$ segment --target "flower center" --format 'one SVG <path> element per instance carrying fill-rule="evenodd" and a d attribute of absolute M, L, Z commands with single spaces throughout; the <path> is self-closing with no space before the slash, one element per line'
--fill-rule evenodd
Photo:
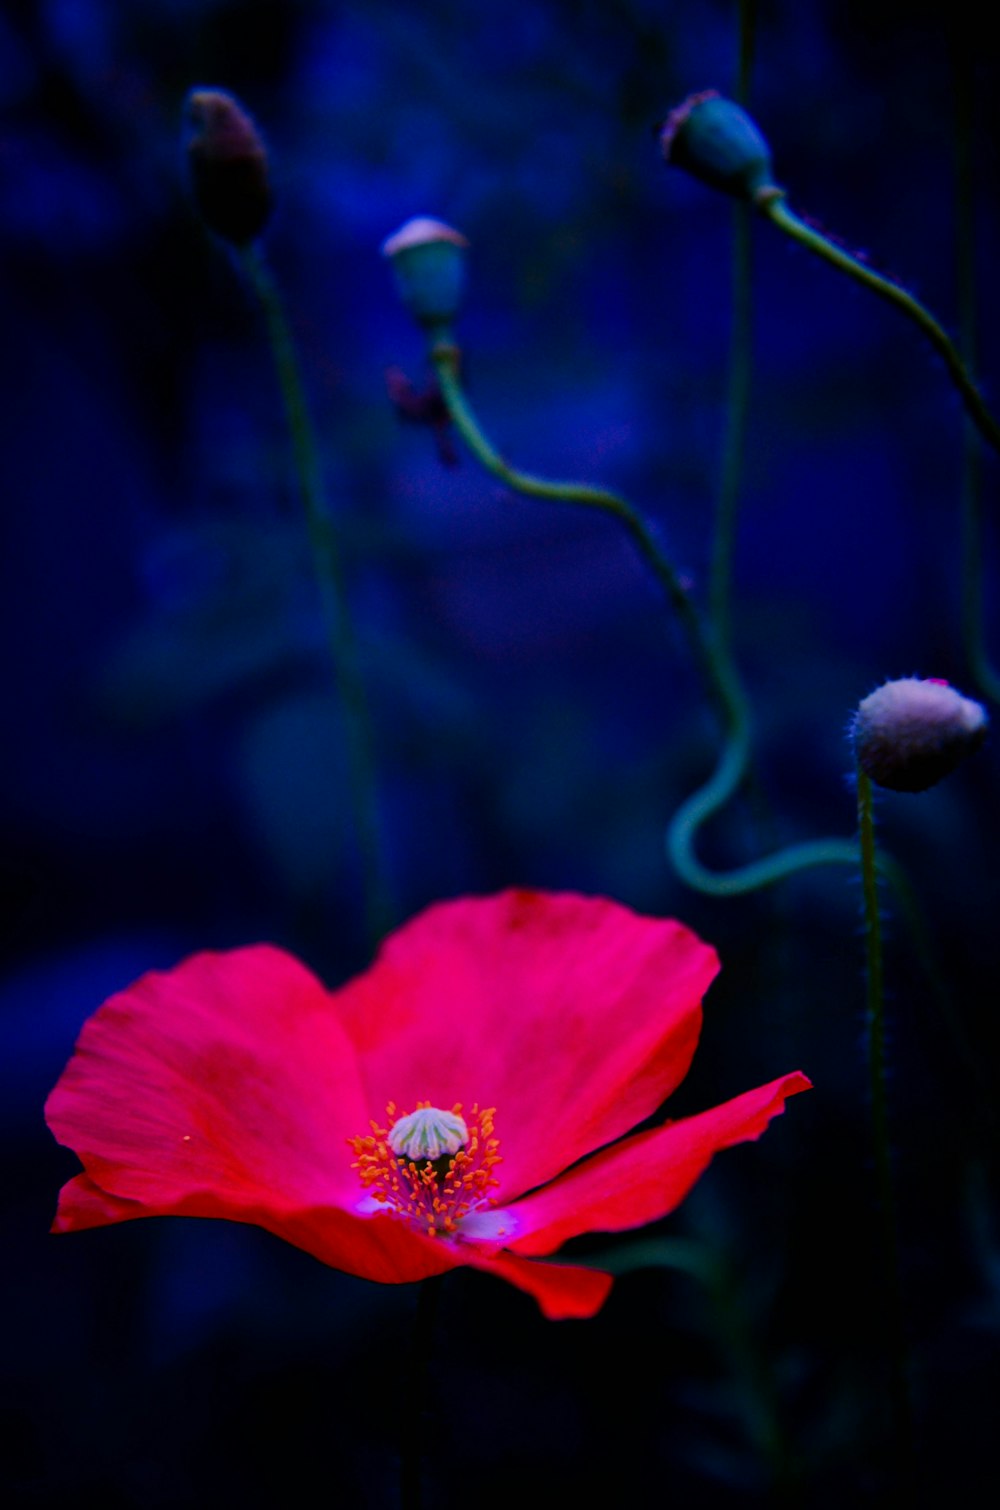
<path fill-rule="evenodd" d="M 398 1119 L 389 1131 L 387 1137 L 388 1146 L 397 1157 L 415 1161 L 426 1160 L 436 1162 L 445 1155 L 450 1157 L 466 1147 L 469 1141 L 468 1125 L 457 1112 L 448 1112 L 429 1106 L 418 1106 L 417 1110 Z"/>
<path fill-rule="evenodd" d="M 372 1120 L 370 1134 L 348 1139 L 357 1157 L 352 1167 L 358 1169 L 361 1182 L 374 1200 L 416 1223 L 429 1236 L 452 1236 L 462 1218 L 477 1207 L 497 1204 L 489 1192 L 499 1184 L 492 1171 L 501 1160 L 498 1140 L 494 1135 L 494 1108 L 481 1109 L 475 1104 L 467 1121 L 462 1115 L 461 1102 L 446 1111 L 421 1101 L 414 1112 L 398 1115 L 396 1106 L 390 1102 L 386 1109 L 388 1129 Z"/>

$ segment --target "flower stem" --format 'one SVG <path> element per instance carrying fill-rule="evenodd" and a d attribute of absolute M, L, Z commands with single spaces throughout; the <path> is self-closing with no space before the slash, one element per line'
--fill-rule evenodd
<path fill-rule="evenodd" d="M 439 1275 L 419 1281 L 410 1340 L 406 1386 L 402 1397 L 406 1403 L 401 1418 L 401 1510 L 420 1510 L 423 1451 L 428 1425 L 423 1404 L 429 1397 L 426 1380 L 433 1334 L 439 1303 L 440 1288 L 443 1276 Z"/>
<path fill-rule="evenodd" d="M 741 478 L 746 439 L 750 388 L 752 319 L 752 206 L 738 202 L 733 209 L 733 239 L 731 273 L 731 303 L 732 311 L 725 420 L 709 583 L 710 617 L 718 643 L 728 649 L 730 641 L 730 604 Z M 736 100 L 744 106 L 748 96 L 753 54 L 756 13 L 755 0 L 739 0 L 739 43 Z"/>
<path fill-rule="evenodd" d="M 756 0 L 739 0 L 738 9 L 738 61 L 735 99 L 741 105 L 747 105 L 756 39 L 757 5 Z"/>
<path fill-rule="evenodd" d="M 516 491 L 530 496 L 580 505 L 614 516 L 624 525 L 638 551 L 658 581 L 685 628 L 720 711 L 724 712 L 737 693 L 713 647 L 694 603 L 674 567 L 658 545 L 649 525 L 632 505 L 614 492 L 585 484 L 547 480 L 510 466 L 486 438 L 470 407 L 460 379 L 460 350 L 450 342 L 436 341 L 429 352 L 437 374 L 441 393 L 454 426 L 480 464 Z"/>
<path fill-rule="evenodd" d="M 619 494 L 585 484 L 546 480 L 509 465 L 485 436 L 468 402 L 460 380 L 460 351 L 450 341 L 434 342 L 430 354 L 450 418 L 477 461 L 514 490 L 527 495 L 599 509 L 621 521 L 680 618 L 724 729 L 724 742 L 715 770 L 707 782 L 680 806 L 667 831 L 667 851 L 677 873 L 692 888 L 716 896 L 738 895 L 772 885 L 799 871 L 826 864 L 856 865 L 856 848 L 850 839 L 828 839 L 795 845 L 730 872 L 714 872 L 701 864 L 694 852 L 694 842 L 703 824 L 729 802 L 746 776 L 751 745 L 751 723 L 747 701 L 729 652 L 722 648 L 641 514 Z"/>
<path fill-rule="evenodd" d="M 740 489 L 747 430 L 750 386 L 752 309 L 751 290 L 751 211 L 749 205 L 737 204 L 733 209 L 732 296 L 732 322 L 727 387 L 726 416 L 718 490 L 709 584 L 710 616 L 719 645 L 728 648 L 730 641 L 730 608 Z"/>
<path fill-rule="evenodd" d="M 324 498 L 319 450 L 309 415 L 296 351 L 280 292 L 259 249 L 253 244 L 240 252 L 241 262 L 263 310 L 290 431 L 294 461 L 305 508 L 308 536 L 319 586 L 335 678 L 344 711 L 352 804 L 355 816 L 364 884 L 366 921 L 371 944 L 376 946 L 392 924 L 379 826 L 370 717 L 361 674 L 339 545 Z"/>
<path fill-rule="evenodd" d="M 901 1303 L 895 1202 L 890 1145 L 886 1068 L 882 946 L 878 895 L 872 783 L 866 773 L 857 767 L 857 792 L 860 860 L 866 952 L 866 1033 L 874 1163 L 879 1216 L 887 1340 L 890 1358 L 892 1411 L 899 1468 L 907 1476 L 912 1455 L 911 1424 L 907 1354 Z"/>
<path fill-rule="evenodd" d="M 767 196 L 763 196 L 758 206 L 774 225 L 799 243 L 902 311 L 917 325 L 943 360 L 969 417 L 987 443 L 1000 455 L 1000 426 L 989 411 L 956 346 L 942 327 L 915 297 L 899 285 L 879 274 L 805 222 L 790 209 L 782 193 L 771 190 Z"/>

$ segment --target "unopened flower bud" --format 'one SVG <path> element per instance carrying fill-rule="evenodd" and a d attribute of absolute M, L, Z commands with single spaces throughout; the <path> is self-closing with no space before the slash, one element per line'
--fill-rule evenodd
<path fill-rule="evenodd" d="M 400 297 L 418 321 L 430 331 L 445 333 L 459 310 L 465 275 L 465 250 L 469 243 L 462 234 L 440 221 L 419 216 L 407 222 L 383 243 L 382 253 L 391 260 Z"/>
<path fill-rule="evenodd" d="M 876 785 L 896 791 L 914 792 L 926 790 L 947 775 L 985 740 L 988 720 L 985 710 L 978 702 L 961 695 L 945 681 L 910 677 L 887 682 L 861 701 L 852 723 L 852 733 L 858 764 Z"/>
<path fill-rule="evenodd" d="M 192 91 L 187 98 L 187 116 L 191 131 L 187 148 L 194 198 L 201 217 L 213 232 L 240 247 L 259 236 L 270 214 L 271 203 L 266 152 L 253 121 L 230 94 L 220 90 L 201 89 Z"/>
<path fill-rule="evenodd" d="M 711 90 L 691 95 L 669 114 L 662 126 L 659 138 L 664 161 L 685 170 L 706 184 L 737 197 L 759 203 L 782 192 L 774 185 L 770 149 L 754 122 L 739 105 L 720 96 L 717 91 Z"/>

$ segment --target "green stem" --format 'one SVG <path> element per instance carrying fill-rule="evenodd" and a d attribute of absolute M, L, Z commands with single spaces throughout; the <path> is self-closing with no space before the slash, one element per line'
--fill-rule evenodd
<path fill-rule="evenodd" d="M 902 1317 L 895 1204 L 891 1158 L 886 1071 L 882 944 L 878 894 L 872 784 L 865 772 L 857 768 L 857 792 L 860 860 L 866 952 L 866 1032 L 874 1162 L 879 1212 L 887 1339 L 890 1356 L 892 1406 L 897 1449 L 901 1469 L 907 1472 L 911 1453 L 910 1405 L 906 1346 Z"/>
<path fill-rule="evenodd" d="M 711 871 L 698 860 L 694 847 L 699 831 L 709 819 L 726 806 L 741 784 L 747 771 L 751 742 L 749 718 L 742 696 L 729 707 L 728 736 L 715 769 L 708 781 L 680 805 L 668 827 L 666 838 L 667 852 L 676 871 L 689 886 L 706 894 L 720 897 L 740 895 L 772 885 L 799 871 L 820 865 L 833 864 L 855 865 L 857 853 L 851 840 L 828 839 L 793 845 L 764 858 L 725 872 Z"/>
<path fill-rule="evenodd" d="M 756 0 L 739 0 L 738 31 L 738 62 L 735 98 L 740 105 L 746 106 L 748 100 L 756 38 Z"/>
<path fill-rule="evenodd" d="M 430 351 L 449 416 L 472 453 L 483 466 L 518 493 L 599 509 L 623 523 L 684 625 L 724 728 L 723 744 L 715 769 L 707 782 L 680 806 L 667 829 L 666 850 L 676 873 L 693 889 L 718 897 L 741 895 L 778 883 L 799 872 L 825 865 L 855 866 L 857 850 L 851 839 L 827 839 L 797 844 L 725 873 L 710 870 L 698 860 L 694 845 L 702 826 L 728 803 L 746 777 L 751 747 L 751 725 L 748 705 L 730 654 L 720 646 L 642 517 L 626 500 L 611 492 L 579 483 L 550 481 L 516 469 L 504 460 L 482 431 L 464 393 L 460 378 L 460 352 L 450 341 L 437 340 Z M 952 1019 L 951 1005 L 927 943 L 928 931 L 904 870 L 889 857 L 880 855 L 874 864 L 892 886 L 918 955 L 945 1013 Z"/>
<path fill-rule="evenodd" d="M 731 327 L 727 382 L 726 414 L 709 580 L 710 617 L 719 646 L 730 649 L 730 605 L 741 478 L 746 441 L 750 386 L 752 322 L 752 251 L 751 230 L 752 206 L 738 202 L 733 209 L 733 240 L 731 270 Z M 738 60 L 735 98 L 742 106 L 747 104 L 754 49 L 756 13 L 755 0 L 740 0 Z"/>
<path fill-rule="evenodd" d="M 942 327 L 917 299 L 899 285 L 877 273 L 797 216 L 789 207 L 781 191 L 770 190 L 759 199 L 758 207 L 774 225 L 805 247 L 896 307 L 916 324 L 942 358 L 970 419 L 990 446 L 1000 454 L 1000 425 L 995 421 L 968 371 L 956 346 Z"/>
<path fill-rule="evenodd" d="M 585 484 L 546 480 L 511 466 L 484 435 L 464 393 L 460 377 L 460 352 L 450 341 L 436 340 L 430 352 L 450 418 L 477 461 L 514 490 L 527 495 L 594 508 L 612 516 L 623 524 L 681 620 L 723 725 L 724 742 L 713 776 L 679 808 L 667 832 L 667 850 L 677 873 L 693 888 L 715 896 L 736 895 L 777 883 L 794 873 L 823 864 L 856 864 L 856 851 L 851 840 L 823 840 L 796 845 L 731 872 L 712 872 L 701 864 L 693 848 L 700 828 L 732 798 L 746 775 L 751 745 L 751 728 L 748 704 L 729 654 L 721 647 L 643 518 L 631 504 L 615 493 Z"/>
<path fill-rule="evenodd" d="M 356 822 L 363 875 L 367 927 L 373 948 L 390 927 L 390 910 L 378 818 L 370 719 L 359 663 L 339 546 L 324 498 L 319 451 L 309 414 L 293 338 L 278 288 L 258 247 L 250 246 L 240 251 L 241 262 L 265 315 L 269 337 L 290 430 L 295 465 L 305 508 L 308 535 L 320 590 L 334 674 L 345 717 L 352 805 Z"/>
<path fill-rule="evenodd" d="M 430 354 L 450 419 L 479 463 L 518 493 L 588 507 L 616 518 L 625 528 L 683 624 L 719 712 L 727 718 L 736 703 L 742 703 L 742 696 L 723 658 L 718 653 L 694 603 L 673 566 L 658 545 L 650 527 L 636 509 L 622 497 L 610 491 L 579 483 L 547 480 L 512 467 L 486 438 L 467 401 L 459 375 L 460 351 L 451 342 L 438 340 L 432 345 Z"/>
<path fill-rule="evenodd" d="M 440 1288 L 443 1276 L 438 1275 L 419 1282 L 411 1332 L 401 1418 L 400 1496 L 401 1510 L 419 1510 L 422 1502 L 422 1470 L 424 1441 L 437 1425 L 426 1408 L 430 1393 L 427 1386 L 427 1376 L 434 1328 L 439 1304 Z"/>
<path fill-rule="evenodd" d="M 733 567 L 736 539 L 740 489 L 746 440 L 750 390 L 752 314 L 751 283 L 751 207 L 738 203 L 733 210 L 732 296 L 732 321 L 727 388 L 726 415 L 709 581 L 710 616 L 719 645 L 728 649 L 731 635 L 730 614 Z"/>
<path fill-rule="evenodd" d="M 955 243 L 960 350 L 970 373 L 976 370 L 978 304 L 975 253 L 972 94 L 973 69 L 969 36 L 963 35 L 953 40 L 953 79 L 955 147 Z M 984 574 L 982 550 L 983 527 L 980 452 L 975 429 L 967 419 L 963 425 L 962 468 L 962 618 L 964 646 L 970 672 L 980 690 L 994 702 L 1000 702 L 1000 676 L 991 662 L 984 639 Z"/>

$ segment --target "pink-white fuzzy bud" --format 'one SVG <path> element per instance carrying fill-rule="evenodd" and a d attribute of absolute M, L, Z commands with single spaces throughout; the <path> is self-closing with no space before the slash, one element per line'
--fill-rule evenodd
<path fill-rule="evenodd" d="M 989 724 L 985 710 L 979 703 L 960 694 L 945 681 L 910 677 L 887 682 L 862 700 L 853 718 L 851 730 L 858 764 L 876 785 L 896 791 L 917 792 L 936 784 L 982 744 Z"/>

